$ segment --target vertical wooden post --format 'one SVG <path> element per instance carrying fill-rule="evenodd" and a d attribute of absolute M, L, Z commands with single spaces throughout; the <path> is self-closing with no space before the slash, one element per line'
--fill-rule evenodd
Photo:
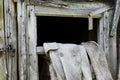
<path fill-rule="evenodd" d="M 16 30 L 17 32 L 16 25 L 16 13 L 15 6 L 16 8 L 14 1 L 12 0 L 4 0 L 4 12 L 5 26 L 5 41 L 6 45 L 11 45 L 15 51 L 14 53 L 10 52 L 12 53 L 6 53 L 6 59 L 7 73 L 7 80 L 17 80 L 17 37 Z"/>
<path fill-rule="evenodd" d="M 111 36 L 116 36 L 116 32 L 119 18 L 120 14 L 120 0 L 116 0 L 114 12 L 112 24 L 110 35 Z"/>
<path fill-rule="evenodd" d="M 104 39 L 104 43 L 103 48 L 108 62 L 109 68 L 111 64 L 110 65 L 110 61 L 109 54 L 110 56 L 109 51 L 109 29 L 110 31 L 109 26 L 109 12 L 105 11 L 107 12 L 104 12 L 103 19 L 104 17 L 103 26 L 104 24 L 103 28 L 104 32 L 104 37 L 103 35 Z"/>
<path fill-rule="evenodd" d="M 110 42 L 109 47 L 110 45 L 109 52 L 110 64 L 111 64 L 110 67 L 111 72 L 113 75 L 114 78 L 116 76 L 117 62 L 117 56 L 116 43 L 116 35 L 115 33 L 114 37 L 110 37 L 109 40 L 110 40 L 109 44 Z"/>
<path fill-rule="evenodd" d="M 28 52 L 27 52 L 29 55 L 29 62 L 28 66 L 29 70 L 29 75 L 30 79 L 28 80 L 38 80 L 38 61 L 37 63 L 38 59 L 37 61 L 36 47 L 37 43 L 36 45 L 37 40 L 36 42 L 37 38 L 36 40 L 37 36 L 36 33 L 37 35 L 36 28 L 36 18 L 34 10 L 34 6 L 28 6 L 27 9 L 28 13 L 27 11 L 28 15 L 27 13 L 28 19 L 27 28 L 28 32 L 27 30 L 28 45 Z"/>
<path fill-rule="evenodd" d="M 104 36 L 103 31 L 103 24 L 104 18 L 102 16 L 99 21 L 99 27 L 97 29 L 97 33 L 98 39 L 97 37 L 98 42 L 97 40 L 98 44 L 100 44 L 102 47 L 103 45 L 103 34 Z"/>
<path fill-rule="evenodd" d="M 4 43 L 4 25 L 3 20 L 4 22 L 3 15 L 3 0 L 0 0 L 0 48 L 3 48 L 5 46 Z M 6 66 L 4 60 L 5 62 L 5 56 L 1 51 L 0 53 L 0 80 L 6 80 Z"/>
<path fill-rule="evenodd" d="M 112 73 L 113 79 L 117 79 L 116 78 L 117 73 L 116 75 L 117 69 L 117 45 L 115 44 L 117 44 L 116 40 L 117 36 L 115 32 L 114 36 L 110 37 L 112 36 L 109 36 L 109 63 L 110 61 L 109 65 L 111 73 Z M 113 10 L 111 11 L 109 11 L 109 17 L 108 21 L 109 19 L 109 23 L 110 29 L 112 24 L 111 25 L 112 22 L 113 14 Z M 109 33 L 109 35 L 110 35 L 110 34 Z"/>
<path fill-rule="evenodd" d="M 27 73 L 27 65 L 26 67 L 27 63 L 27 57 L 26 53 L 27 55 L 26 50 L 26 4 L 25 0 L 18 0 L 17 3 L 17 12 L 18 10 L 17 15 L 17 17 L 18 21 L 17 19 L 18 23 L 18 52 L 19 62 L 18 60 L 19 64 L 18 67 L 19 65 L 19 80 L 29 80 L 29 77 L 27 75 L 28 71 Z"/>

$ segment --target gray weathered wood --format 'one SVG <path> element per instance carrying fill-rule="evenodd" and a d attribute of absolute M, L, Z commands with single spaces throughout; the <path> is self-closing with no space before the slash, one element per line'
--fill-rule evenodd
<path fill-rule="evenodd" d="M 81 67 L 83 74 L 84 79 L 82 80 L 93 80 L 92 75 L 90 62 L 88 58 L 88 57 L 85 47 L 80 45 L 79 48 L 80 48 L 80 52 L 79 53 L 82 61 L 81 62 Z"/>
<path fill-rule="evenodd" d="M 106 11 L 110 10 L 111 9 L 113 8 L 109 6 L 108 6 L 101 8 L 91 12 L 90 15 L 91 16 L 97 15 L 105 12 Z"/>
<path fill-rule="evenodd" d="M 116 44 L 116 35 L 113 36 L 115 37 L 110 37 L 109 40 L 110 41 L 109 44 L 109 50 L 111 51 L 109 51 L 110 65 L 111 72 L 114 78 L 116 77 L 117 65 L 117 57 Z M 111 66 L 111 64 L 112 64 L 112 65 Z"/>
<path fill-rule="evenodd" d="M 44 54 L 44 48 L 42 47 L 36 47 L 36 50 L 37 54 Z"/>
<path fill-rule="evenodd" d="M 89 24 L 88 22 L 89 26 L 89 29 L 87 30 L 92 30 L 93 28 L 93 20 L 92 16 L 89 16 L 88 18 Z"/>
<path fill-rule="evenodd" d="M 109 29 L 110 31 L 109 26 L 109 13 L 106 11 L 103 16 L 104 18 L 103 24 L 104 26 L 103 25 L 104 33 L 104 37 L 103 35 L 104 39 L 103 43 L 104 41 L 103 45 L 103 48 L 107 58 L 108 64 L 110 64 L 109 61 L 110 57 L 109 59 Z"/>
<path fill-rule="evenodd" d="M 116 0 L 116 2 L 115 6 L 113 19 L 112 24 L 110 35 L 111 36 L 115 36 L 118 24 L 118 22 L 120 14 L 120 0 Z"/>
<path fill-rule="evenodd" d="M 26 4 L 24 0 L 18 0 L 17 5 L 17 12 L 18 10 L 17 15 L 17 17 L 18 21 L 17 19 L 18 25 L 18 56 L 19 62 L 18 60 L 19 64 L 19 80 L 27 80 L 28 79 L 29 80 L 28 75 L 26 74 L 28 74 L 27 70 L 27 66 L 25 65 L 29 64 L 27 62 L 27 58 L 26 54 L 27 56 L 26 49 Z"/>
<path fill-rule="evenodd" d="M 70 9 L 54 8 L 50 7 L 41 6 L 37 7 L 39 6 L 35 6 L 35 14 L 39 16 L 41 15 L 54 16 L 64 16 L 68 17 L 66 16 L 71 17 L 84 17 L 88 18 L 88 15 L 91 10 L 86 9 L 84 10 Z M 93 18 L 97 18 L 101 17 L 101 14 L 100 14 L 93 16 Z"/>
<path fill-rule="evenodd" d="M 36 28 L 36 18 L 34 8 L 34 6 L 28 6 L 27 9 L 27 15 L 28 19 L 27 28 L 27 33 L 28 43 L 28 47 L 29 61 L 29 66 L 28 64 L 29 72 L 29 80 L 38 80 L 38 64 L 36 51 L 36 47 L 37 43 L 36 45 L 37 40 L 37 36 L 36 33 L 37 35 Z"/>
<path fill-rule="evenodd" d="M 108 3 L 104 2 L 105 3 L 97 2 L 85 2 L 75 3 L 60 1 L 61 0 L 57 1 L 50 1 L 36 0 L 32 1 L 34 0 L 30 0 L 30 4 L 35 5 L 42 5 L 52 7 L 58 7 L 67 8 L 73 6 L 77 4 L 81 6 L 78 7 L 77 5 L 77 8 L 82 7 L 89 9 L 89 8 L 94 9 L 100 7 L 104 7 L 106 3 L 108 6 Z M 110 3 L 109 5 L 111 5 Z"/>
<path fill-rule="evenodd" d="M 109 64 L 110 70 L 114 79 L 116 79 L 117 65 L 117 52 L 116 49 L 117 51 L 116 47 L 117 49 L 116 45 L 117 43 L 116 42 L 116 38 L 117 38 L 115 34 L 114 37 L 109 37 Z M 111 29 L 113 15 L 113 10 L 112 10 L 110 11 L 109 12 L 109 18 L 108 16 L 109 20 L 108 18 L 109 21 L 109 25 Z M 110 35 L 110 34 L 109 33 L 109 35 Z M 112 65 L 111 66 L 111 64 L 112 64 Z"/>
<path fill-rule="evenodd" d="M 94 42 L 86 42 L 88 43 L 83 43 L 83 45 L 85 48 L 89 57 L 94 70 L 96 77 L 97 80 L 113 80 L 112 76 L 109 70 L 106 58 L 105 54 L 101 46 L 97 44 Z"/>
<path fill-rule="evenodd" d="M 12 53 L 7 52 L 9 53 L 6 52 L 6 60 L 7 74 L 7 79 L 10 80 L 17 80 L 17 43 L 16 39 L 17 41 L 16 28 L 16 12 L 15 7 L 16 7 L 14 3 L 14 1 L 10 0 L 4 0 L 4 11 L 5 25 L 5 36 L 6 46 L 9 45 L 11 45 L 14 50 L 15 48 L 15 52 L 10 52 Z"/>
<path fill-rule="evenodd" d="M 5 46 L 4 39 L 4 24 L 3 21 L 4 23 L 3 14 L 3 0 L 0 0 L 0 48 L 3 48 Z M 0 53 L 0 80 L 6 80 L 6 69 L 5 56 L 1 51 Z"/>
<path fill-rule="evenodd" d="M 111 20 L 112 17 L 111 11 L 107 12 L 104 13 L 104 23 L 103 23 L 104 24 L 104 45 L 103 45 L 103 48 L 106 55 L 107 61 L 108 62 L 108 65 L 114 79 L 116 79 L 116 70 L 117 70 L 117 64 L 116 63 L 117 63 L 117 59 L 116 59 L 117 54 L 116 54 L 113 51 L 111 51 L 111 46 L 115 46 L 113 44 L 111 45 L 110 40 L 112 39 L 109 37 L 109 33 L 110 33 L 110 25 L 111 25 L 110 19 Z M 113 47 L 113 49 L 112 50 L 115 49 L 116 50 L 115 47 Z M 114 42 L 114 44 L 117 44 Z M 110 65 L 113 64 L 113 65 Z M 111 45 L 111 46 L 110 45 Z"/>
<path fill-rule="evenodd" d="M 103 33 L 103 28 L 104 24 L 103 26 L 104 21 L 103 23 L 104 19 L 102 16 L 99 21 L 99 25 L 97 29 L 97 38 L 98 42 L 97 40 L 98 44 L 101 44 L 99 45 L 103 46 L 103 40 L 104 42 L 103 38 L 104 34 Z"/>

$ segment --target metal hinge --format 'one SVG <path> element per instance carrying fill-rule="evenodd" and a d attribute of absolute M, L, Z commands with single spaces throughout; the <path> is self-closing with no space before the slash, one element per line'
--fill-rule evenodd
<path fill-rule="evenodd" d="M 2 48 L 0 48 L 0 53 L 9 53 L 13 58 L 15 55 L 15 49 L 13 49 L 12 45 L 8 45 Z"/>

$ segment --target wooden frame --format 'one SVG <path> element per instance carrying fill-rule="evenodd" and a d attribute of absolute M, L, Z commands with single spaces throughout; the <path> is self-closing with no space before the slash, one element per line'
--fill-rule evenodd
<path fill-rule="evenodd" d="M 12 45 L 15 50 L 15 55 L 11 57 L 11 53 L 6 53 L 8 54 L 1 55 L 1 51 L 0 54 L 0 80 L 7 80 L 5 79 L 12 80 L 17 80 L 19 77 L 19 80 L 36 80 L 38 79 L 37 60 L 37 54 L 44 54 L 44 51 L 42 47 L 36 47 L 36 32 L 36 28 L 35 30 L 36 24 L 36 16 L 42 15 L 53 16 L 61 16 L 89 18 L 89 29 L 91 29 L 93 25 L 93 21 L 92 23 L 93 18 L 98 18 L 100 19 L 99 24 L 97 36 L 98 36 L 98 43 L 102 46 L 103 46 L 108 61 L 109 67 L 114 79 L 116 80 L 117 64 L 116 44 L 116 26 L 118 22 L 117 22 L 120 10 L 120 5 L 119 7 L 120 0 L 116 0 L 116 3 L 114 9 L 112 9 L 111 5 L 109 5 L 105 3 L 97 3 L 91 2 L 81 3 L 83 2 L 77 3 L 48 3 L 32 4 L 34 5 L 29 4 L 29 0 L 0 0 L 0 48 L 3 48 L 8 45 Z M 47 9 L 49 9 L 50 13 L 48 13 Z"/>
<path fill-rule="evenodd" d="M 43 48 L 38 46 L 39 47 L 36 47 L 37 43 L 36 42 L 37 38 L 36 40 L 37 33 L 36 35 L 36 16 L 46 16 L 44 15 L 51 16 L 61 16 L 70 17 L 74 17 L 89 18 L 90 21 L 89 25 L 90 25 L 89 27 L 93 26 L 93 24 L 91 20 L 94 18 L 98 18 L 100 19 L 99 24 L 98 31 L 97 36 L 98 34 L 98 43 L 102 46 L 103 46 L 106 52 L 106 55 L 109 55 L 109 47 L 108 49 L 109 45 L 109 44 L 106 44 L 108 43 L 109 43 L 109 34 L 108 36 L 109 28 L 109 24 L 104 24 L 106 23 L 106 21 L 109 23 L 108 19 L 109 20 L 108 16 L 106 12 L 107 12 L 111 11 L 112 7 L 108 6 L 107 5 L 103 7 L 99 6 L 94 6 L 93 10 L 92 7 L 88 8 L 88 7 L 86 8 L 87 4 L 86 6 L 86 3 L 84 7 L 79 6 L 81 5 L 75 4 L 77 5 L 73 4 L 75 5 L 70 5 L 73 7 L 65 8 L 54 7 L 42 6 L 32 6 L 28 5 L 27 8 L 27 29 L 26 27 L 27 33 L 27 47 L 28 45 L 27 49 L 27 53 L 28 57 L 27 58 L 29 63 L 28 68 L 29 80 L 38 80 L 38 72 L 37 68 L 38 70 L 37 54 L 44 54 L 44 52 Z M 106 29 L 107 35 L 104 35 L 104 28 Z M 78 6 L 77 8 L 74 6 Z M 107 40 L 107 42 L 105 41 L 103 40 Z M 111 15 L 112 14 L 108 15 L 111 16 Z M 116 58 L 115 56 L 114 59 Z M 104 17 L 103 15 L 104 13 Z"/>

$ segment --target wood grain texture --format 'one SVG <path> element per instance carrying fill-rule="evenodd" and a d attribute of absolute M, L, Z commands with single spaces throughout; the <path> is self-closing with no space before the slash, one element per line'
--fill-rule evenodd
<path fill-rule="evenodd" d="M 97 44 L 94 42 L 86 42 L 88 43 L 83 43 L 83 45 L 85 48 L 87 52 L 90 59 L 92 65 L 95 72 L 96 78 L 98 80 L 113 80 L 112 76 L 109 70 L 106 58 L 105 54 L 101 46 Z"/>
<path fill-rule="evenodd" d="M 116 0 L 114 12 L 113 18 L 112 21 L 113 19 L 112 24 L 110 35 L 111 36 L 115 36 L 116 34 L 118 23 L 119 18 L 120 14 L 120 0 Z"/>
<path fill-rule="evenodd" d="M 5 46 L 4 39 L 4 25 L 3 12 L 4 8 L 3 10 L 3 0 L 0 0 L 0 48 L 3 48 Z M 6 67 L 5 60 L 5 56 L 1 51 L 0 54 L 0 80 L 6 80 Z"/>
<path fill-rule="evenodd" d="M 29 62 L 28 69 L 29 67 L 29 80 L 38 80 L 38 63 L 36 51 L 36 47 L 37 43 L 36 44 L 37 40 L 37 36 L 36 33 L 37 35 L 36 28 L 36 18 L 34 8 L 34 6 L 28 6 L 27 9 L 28 22 L 27 25 L 27 32 L 28 44 L 28 48 Z"/>
<path fill-rule="evenodd" d="M 18 29 L 18 56 L 19 62 L 18 60 L 19 64 L 19 80 L 29 80 L 28 76 L 27 67 L 27 63 L 28 65 L 27 60 L 27 50 L 26 47 L 27 49 L 26 44 L 26 25 L 27 25 L 26 21 L 27 23 L 26 18 L 27 18 L 26 15 L 27 11 L 26 10 L 26 5 L 25 0 L 18 0 L 17 5 L 17 15 Z"/>
<path fill-rule="evenodd" d="M 6 61 L 7 75 L 6 73 L 7 77 L 7 80 L 17 80 L 17 39 L 16 28 L 17 30 L 16 25 L 16 12 L 15 7 L 16 7 L 13 0 L 4 0 L 4 12 L 5 26 L 5 40 L 6 46 L 9 45 L 11 45 L 14 50 L 15 48 L 15 52 L 14 53 L 12 52 L 8 53 L 10 52 L 6 52 Z"/>

